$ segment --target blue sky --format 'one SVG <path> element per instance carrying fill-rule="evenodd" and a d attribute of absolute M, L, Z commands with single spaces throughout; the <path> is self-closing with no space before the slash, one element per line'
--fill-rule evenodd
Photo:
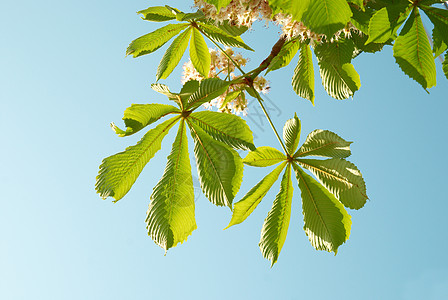
<path fill-rule="evenodd" d="M 118 139 L 110 129 L 109 122 L 120 124 L 124 109 L 132 103 L 168 103 L 167 99 L 149 89 L 163 51 L 136 59 L 123 56 L 131 39 L 156 29 L 160 25 L 143 21 L 134 13 L 149 6 L 167 4 L 161 1 L 42 1 L 4 2 L 0 15 L 2 42 L 0 49 L 0 124 L 3 131 L 3 142 L 0 151 L 0 185 L 1 189 L 0 228 L 2 239 L 0 250 L 0 299 L 264 299 L 270 297 L 287 299 L 448 299 L 448 262 L 445 254 L 448 243 L 446 238 L 448 199 L 445 192 L 447 161 L 446 157 L 448 120 L 448 85 L 437 60 L 438 82 L 429 95 L 416 83 L 403 74 L 394 61 L 390 47 L 378 55 L 362 55 L 353 62 L 361 77 L 362 87 L 353 100 L 338 101 L 328 97 L 316 77 L 316 107 L 295 95 L 289 83 L 294 65 L 270 74 L 271 90 L 268 96 L 273 118 L 278 129 L 296 112 L 302 122 L 302 142 L 313 129 L 328 129 L 353 142 L 350 159 L 362 170 L 370 200 L 362 210 L 351 212 L 353 224 L 349 241 L 340 248 L 337 256 L 312 249 L 304 232 L 298 187 L 295 189 L 289 233 L 278 262 L 271 270 L 269 261 L 263 259 L 258 247 L 261 227 L 278 189 L 279 181 L 246 222 L 223 232 L 231 217 L 230 209 L 213 207 L 203 195 L 197 194 L 196 213 L 198 228 L 186 242 L 169 251 L 167 255 L 147 236 L 144 222 L 150 194 L 161 175 L 175 132 L 171 132 L 165 140 L 162 149 L 148 165 L 127 196 L 116 204 L 100 199 L 94 189 L 95 177 L 102 159 L 136 143 L 141 135 Z M 241 51 L 256 65 L 268 54 L 279 30 L 272 25 L 267 29 L 260 24 L 242 38 L 256 50 L 255 54 Z M 262 123 L 256 118 L 257 107 L 253 105 L 246 119 L 254 132 L 256 145 L 279 146 L 266 122 Z M 258 169 L 246 167 L 244 181 L 236 201 L 263 177 Z M 165 82 L 176 90 L 180 88 L 180 68 Z M 169 5 L 188 10 L 190 2 L 170 1 Z"/>

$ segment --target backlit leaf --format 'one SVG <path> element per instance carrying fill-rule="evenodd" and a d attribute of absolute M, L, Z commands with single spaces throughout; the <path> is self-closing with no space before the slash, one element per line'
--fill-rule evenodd
<path fill-rule="evenodd" d="M 211 61 L 211 57 L 206 43 L 200 32 L 194 27 L 191 37 L 190 46 L 190 57 L 194 67 L 201 75 L 207 78 L 209 74 Z"/>
<path fill-rule="evenodd" d="M 252 48 L 245 44 L 241 38 L 242 37 L 236 36 L 236 37 L 229 34 L 215 25 L 211 25 L 203 23 L 199 23 L 198 26 L 199 24 L 200 29 L 204 31 L 208 36 L 216 42 L 218 42 L 226 46 L 230 47 L 234 47 L 245 48 L 243 49 L 254 51 Z"/>
<path fill-rule="evenodd" d="M 295 114 L 294 118 L 287 120 L 283 128 L 283 138 L 285 142 L 286 149 L 288 152 L 288 154 L 292 156 L 296 150 L 298 146 L 300 138 L 301 128 L 301 124 L 299 119 L 296 114 Z"/>
<path fill-rule="evenodd" d="M 147 8 L 149 9 L 142 10 L 136 13 L 143 15 L 142 19 L 155 22 L 159 22 L 171 20 L 175 19 L 176 17 L 172 12 L 171 10 L 164 6 L 156 6 L 152 7 Z"/>
<path fill-rule="evenodd" d="M 251 166 L 258 167 L 265 167 L 273 165 L 286 160 L 286 156 L 282 153 L 276 149 L 271 147 L 265 146 L 261 146 L 263 147 L 259 147 L 254 151 L 249 152 L 243 160 L 244 164 Z"/>
<path fill-rule="evenodd" d="M 312 59 L 312 54 L 309 45 L 303 44 L 300 48 L 300 53 L 299 60 L 295 68 L 294 73 L 292 80 L 292 85 L 293 89 L 299 96 L 308 100 L 314 105 L 315 94 L 314 93 L 314 69 Z"/>
<path fill-rule="evenodd" d="M 218 78 L 209 78 L 201 81 L 198 90 L 189 97 L 188 100 L 187 108 L 192 110 L 207 102 L 208 102 L 219 96 L 225 92 L 230 84 L 228 81 L 224 81 Z"/>
<path fill-rule="evenodd" d="M 294 157 L 315 156 L 327 157 L 334 158 L 345 158 L 351 155 L 350 148 L 350 144 L 353 142 L 348 142 L 343 139 L 336 134 L 330 131 L 326 130 L 315 130 L 310 133 L 302 146 L 298 150 L 294 155 Z"/>

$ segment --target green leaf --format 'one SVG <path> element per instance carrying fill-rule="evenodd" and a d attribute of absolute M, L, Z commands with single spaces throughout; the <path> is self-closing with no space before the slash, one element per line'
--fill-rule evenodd
<path fill-rule="evenodd" d="M 363 33 L 366 35 L 368 34 L 369 22 L 372 17 L 376 11 L 370 8 L 366 8 L 363 12 L 355 8 L 351 7 L 352 13 L 353 14 L 350 21 L 353 25 Z"/>
<path fill-rule="evenodd" d="M 289 65 L 289 64 L 296 54 L 301 47 L 300 39 L 299 38 L 295 38 L 286 42 L 281 49 L 277 56 L 274 57 L 274 58 L 269 65 L 268 70 L 267 68 L 266 74 L 270 72 L 271 71 L 279 69 Z"/>
<path fill-rule="evenodd" d="M 195 28 L 193 28 L 193 32 L 191 36 L 190 47 L 190 57 L 194 67 L 201 75 L 207 78 L 209 74 L 211 61 L 211 57 L 206 43 L 200 32 Z"/>
<path fill-rule="evenodd" d="M 189 26 L 189 24 L 169 24 L 150 33 L 138 38 L 131 42 L 131 43 L 127 49 L 126 55 L 133 55 L 133 57 L 136 57 L 148 54 L 153 52 L 160 48 L 174 36 L 176 35 L 182 30 Z"/>
<path fill-rule="evenodd" d="M 229 5 L 231 1 L 232 0 L 204 0 L 204 2 L 211 4 L 215 6 L 218 12 L 219 12 L 222 7 L 225 7 Z"/>
<path fill-rule="evenodd" d="M 352 3 L 359 7 L 362 10 L 364 10 L 364 0 L 350 0 L 346 2 Z"/>
<path fill-rule="evenodd" d="M 448 52 L 446 52 L 445 55 L 444 60 L 442 64 L 442 68 L 446 78 L 448 79 Z"/>
<path fill-rule="evenodd" d="M 153 6 L 155 7 L 150 7 L 147 9 L 136 12 L 143 15 L 142 19 L 155 22 L 161 22 L 175 19 L 176 18 L 174 14 L 173 14 L 171 10 L 164 6 Z"/>
<path fill-rule="evenodd" d="M 151 196 L 151 201 L 147 213 L 146 221 L 148 233 L 154 241 L 158 245 L 166 250 L 175 246 L 180 242 L 186 241 L 188 236 L 197 228 L 195 220 L 195 208 L 193 183 L 188 152 L 188 142 L 186 134 L 184 120 L 181 120 L 177 136 L 173 144 L 171 152 L 167 159 L 167 164 L 163 176 L 155 187 Z"/>
<path fill-rule="evenodd" d="M 273 205 L 264 222 L 261 234 L 261 238 L 259 244 L 263 256 L 271 261 L 271 267 L 276 263 L 286 238 L 291 214 L 291 205 L 293 193 L 293 188 L 291 178 L 291 166 L 289 163 L 282 178 L 280 190 L 275 199 Z"/>
<path fill-rule="evenodd" d="M 341 100 L 346 99 L 354 95 L 355 92 L 360 89 L 361 84 L 359 75 L 356 71 L 351 63 L 347 63 L 342 65 L 338 65 L 330 64 L 325 61 L 319 61 L 320 73 L 322 79 L 322 83 L 325 89 L 330 96 L 336 99 Z"/>
<path fill-rule="evenodd" d="M 365 183 L 362 177 L 361 173 L 355 165 L 343 159 L 313 160 L 315 159 L 298 159 L 298 164 L 307 169 L 318 178 L 322 185 L 340 201 L 343 205 L 352 209 L 359 209 L 363 207 L 368 199 L 366 189 Z"/>
<path fill-rule="evenodd" d="M 256 148 L 253 143 L 253 134 L 249 127 L 243 119 L 235 115 L 231 114 L 208 111 L 204 111 L 200 112 L 195 112 L 189 115 L 189 119 L 197 125 L 213 138 L 226 144 L 234 149 L 249 150 L 255 150 Z"/>
<path fill-rule="evenodd" d="M 270 173 L 266 176 L 245 195 L 239 202 L 235 203 L 232 218 L 229 224 L 225 229 L 226 229 L 234 225 L 242 223 L 255 209 L 271 188 L 272 186 L 277 180 L 281 172 L 286 165 L 286 161 L 276 168 Z"/>
<path fill-rule="evenodd" d="M 153 129 L 148 131 L 140 141 L 134 146 L 129 147 L 123 152 L 121 152 L 104 159 L 100 167 L 99 173 L 97 177 L 96 186 L 96 190 L 104 200 L 109 196 L 114 198 L 115 202 L 121 199 L 130 189 L 145 166 L 149 161 L 161 147 L 162 140 L 179 119 L 181 117 L 175 117 L 164 122 Z"/>
<path fill-rule="evenodd" d="M 443 9 L 439 9 L 434 7 L 424 6 L 423 4 L 422 8 L 433 24 L 434 25 L 433 32 L 433 51 L 437 57 L 443 53 L 447 49 L 448 41 L 448 11 Z"/>
<path fill-rule="evenodd" d="M 182 107 L 186 107 L 187 106 L 188 98 L 194 93 L 198 91 L 199 87 L 199 81 L 195 80 L 190 80 L 184 84 L 179 94 L 180 97 L 182 102 Z"/>
<path fill-rule="evenodd" d="M 188 102 L 187 109 L 193 110 L 195 109 L 204 103 L 208 102 L 219 96 L 225 92 L 230 84 L 230 82 L 222 80 L 218 78 L 210 78 L 200 81 L 199 89 L 188 98 Z"/>
<path fill-rule="evenodd" d="M 202 190 L 207 198 L 215 205 L 232 207 L 232 202 L 240 187 L 243 175 L 243 165 L 242 160 L 236 151 L 232 149 L 224 143 L 215 140 L 211 137 L 198 126 L 192 122 L 187 119 L 195 144 L 194 149 L 198 171 L 199 179 Z"/>
<path fill-rule="evenodd" d="M 286 160 L 286 156 L 282 153 L 276 149 L 268 146 L 259 147 L 254 151 L 249 152 L 243 160 L 244 164 L 251 166 L 258 167 L 265 167 L 273 165 Z"/>
<path fill-rule="evenodd" d="M 352 59 L 355 46 L 352 40 L 341 38 L 337 42 L 329 43 L 323 43 L 315 46 L 315 52 L 316 56 L 320 62 L 324 61 L 325 62 L 332 65 L 342 65 L 348 63 L 350 63 Z"/>
<path fill-rule="evenodd" d="M 310 133 L 302 146 L 298 150 L 294 155 L 295 158 L 299 157 L 310 156 L 317 156 L 335 158 L 345 158 L 351 155 L 350 146 L 352 142 L 348 142 L 343 139 L 336 134 L 330 131 L 326 130 L 315 130 Z"/>
<path fill-rule="evenodd" d="M 309 45 L 304 44 L 299 48 L 301 48 L 300 53 L 299 60 L 295 68 L 294 73 L 292 80 L 292 85 L 293 89 L 299 96 L 308 100 L 314 105 L 314 101 L 315 97 L 314 92 L 314 71 L 312 59 L 312 54 Z"/>
<path fill-rule="evenodd" d="M 269 6 L 270 6 L 272 10 L 272 14 L 274 15 L 280 12 L 287 14 L 292 15 L 293 19 L 298 20 L 296 21 L 301 21 L 304 13 L 308 8 L 310 5 L 311 0 L 270 0 L 269 2 Z"/>
<path fill-rule="evenodd" d="M 299 119 L 295 113 L 294 118 L 287 120 L 283 128 L 283 138 L 285 142 L 285 145 L 289 155 L 293 155 L 297 148 L 299 143 L 301 130 L 301 124 Z"/>
<path fill-rule="evenodd" d="M 403 28 L 393 47 L 394 56 L 397 63 L 405 74 L 419 83 L 425 90 L 436 85 L 436 71 L 434 59 L 432 55 L 432 51 L 421 20 L 418 8 L 416 8 L 411 15 Z"/>
<path fill-rule="evenodd" d="M 170 75 L 181 59 L 188 45 L 188 43 L 191 33 L 191 28 L 188 28 L 176 38 L 166 51 L 161 61 L 160 62 L 157 70 L 156 81 L 160 79 L 166 79 Z"/>
<path fill-rule="evenodd" d="M 312 31 L 319 34 L 325 34 L 329 40 L 338 30 L 339 30 L 345 27 L 350 20 L 352 13 L 350 8 L 346 0 L 311 0 L 307 10 L 303 13 L 302 20 L 305 25 Z"/>
<path fill-rule="evenodd" d="M 301 192 L 303 213 L 304 217 L 304 229 L 313 247 L 317 250 L 322 250 L 337 253 L 338 247 L 344 243 L 349 238 L 351 225 L 351 218 L 346 211 L 341 203 L 329 192 L 315 180 L 294 163 L 293 165 Z"/>
<path fill-rule="evenodd" d="M 248 29 L 249 28 L 245 26 L 241 26 L 231 25 L 228 20 L 224 20 L 220 22 L 217 24 L 214 23 L 216 22 L 212 20 L 208 22 L 209 24 L 214 25 L 223 30 L 228 34 L 235 37 L 240 36 L 245 33 Z"/>
<path fill-rule="evenodd" d="M 366 41 L 367 43 L 368 36 L 364 35 L 353 34 L 351 38 L 355 46 L 355 56 L 356 56 L 362 52 L 374 53 L 382 50 L 385 45 L 390 43 L 371 43 L 367 44 Z"/>
<path fill-rule="evenodd" d="M 172 113 L 178 112 L 180 113 L 179 109 L 175 107 L 170 105 L 158 104 L 133 104 L 125 110 L 123 119 L 126 127 L 126 131 L 120 130 L 113 122 L 111 125 L 116 134 L 122 137 L 131 135 L 135 133 L 165 116 Z"/>
<path fill-rule="evenodd" d="M 151 88 L 155 91 L 162 94 L 166 96 L 171 100 L 175 100 L 178 98 L 178 94 L 174 93 L 171 92 L 168 86 L 164 84 L 157 83 L 155 84 L 151 84 Z"/>
<path fill-rule="evenodd" d="M 215 25 L 211 25 L 203 23 L 198 23 L 200 29 L 204 31 L 211 39 L 224 45 L 230 47 L 236 47 L 243 48 L 247 50 L 254 51 L 252 48 L 245 44 L 243 40 L 238 36 L 236 37 L 229 34 Z"/>
<path fill-rule="evenodd" d="M 393 4 L 382 8 L 376 12 L 370 20 L 368 33 L 369 37 L 366 44 L 373 42 L 378 43 L 384 43 L 390 39 L 394 39 L 397 31 L 401 26 L 404 22 L 409 14 L 412 8 L 412 4 L 408 2 L 406 3 Z"/>
<path fill-rule="evenodd" d="M 230 102 L 234 100 L 239 96 L 241 95 L 244 99 L 245 95 L 244 92 L 241 90 L 235 90 L 237 91 L 228 92 L 225 98 L 220 107 L 221 110 L 226 107 L 226 105 Z"/>

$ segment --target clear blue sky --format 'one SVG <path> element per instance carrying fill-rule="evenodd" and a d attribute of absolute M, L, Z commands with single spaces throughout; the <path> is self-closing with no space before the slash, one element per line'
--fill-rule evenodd
<path fill-rule="evenodd" d="M 24 1 L 3 2 L 0 14 L 1 37 L 0 58 L 0 124 L 3 132 L 0 150 L 0 230 L 2 238 L 0 249 L 0 299 L 268 299 L 448 299 L 447 219 L 448 201 L 446 190 L 448 107 L 448 83 L 437 60 L 438 82 L 429 95 L 395 65 L 390 46 L 380 55 L 362 55 L 353 62 L 362 79 L 362 87 L 353 100 L 337 101 L 326 95 L 317 78 L 316 107 L 296 96 L 290 86 L 293 66 L 269 75 L 272 87 L 268 96 L 281 110 L 272 110 L 274 121 L 280 129 L 295 111 L 302 120 L 302 140 L 313 129 L 328 129 L 353 142 L 351 159 L 363 172 L 370 200 L 361 211 L 351 211 L 353 225 L 349 241 L 340 248 L 337 256 L 313 249 L 304 233 L 298 188 L 295 188 L 292 216 L 287 239 L 277 264 L 271 269 L 268 261 L 262 258 L 258 245 L 262 224 L 277 191 L 270 193 L 245 223 L 223 231 L 231 216 L 229 209 L 215 207 L 198 193 L 196 205 L 197 229 L 187 242 L 169 251 L 167 255 L 146 234 L 144 219 L 152 189 L 162 174 L 174 135 L 174 131 L 165 139 L 164 147 L 148 165 L 129 194 L 116 204 L 101 200 L 94 190 L 95 177 L 102 159 L 135 143 L 142 135 L 119 139 L 109 128 L 110 121 L 120 124 L 124 109 L 132 103 L 168 103 L 167 99 L 149 89 L 163 51 L 137 59 L 123 56 L 131 40 L 160 26 L 139 19 L 135 12 L 152 5 L 166 4 L 162 1 Z M 278 28 L 265 29 L 261 24 L 243 38 L 258 52 L 247 54 L 254 66 L 268 54 L 277 37 Z M 256 136 L 255 144 L 279 147 L 270 128 L 249 115 L 248 120 Z M 245 167 L 245 180 L 236 201 L 263 177 L 257 169 Z M 167 82 L 176 91 L 180 86 L 178 69 Z M 170 1 L 170 5 L 186 10 L 190 1 Z M 251 106 L 252 112 L 257 113 L 257 106 Z"/>

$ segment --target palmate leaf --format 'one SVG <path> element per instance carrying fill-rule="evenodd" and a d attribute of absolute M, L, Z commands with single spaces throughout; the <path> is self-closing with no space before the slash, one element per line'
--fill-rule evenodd
<path fill-rule="evenodd" d="M 304 218 L 304 229 L 313 247 L 317 250 L 323 250 L 336 253 L 339 246 L 343 244 L 349 238 L 351 225 L 351 219 L 341 203 L 329 192 L 320 184 L 295 164 L 293 165 L 301 192 L 302 202 L 302 206 Z"/>
<path fill-rule="evenodd" d="M 288 65 L 294 57 L 300 48 L 301 46 L 300 39 L 298 38 L 294 38 L 284 43 L 280 51 L 277 56 L 274 57 L 274 58 L 269 65 L 268 70 L 267 68 L 266 74 L 270 72 L 271 71 L 279 69 L 284 67 Z"/>
<path fill-rule="evenodd" d="M 286 160 L 286 156 L 282 153 L 276 149 L 271 147 L 265 146 L 261 146 L 263 147 L 259 147 L 254 151 L 249 152 L 243 160 L 244 164 L 251 166 L 258 167 L 265 167 L 273 165 L 285 160 Z"/>
<path fill-rule="evenodd" d="M 355 165 L 343 159 L 313 160 L 315 159 L 298 159 L 297 161 L 299 165 L 309 170 L 314 175 L 315 175 L 327 190 L 333 194 L 343 205 L 352 209 L 361 209 L 365 204 L 367 199 L 365 182 L 362 177 L 361 173 Z"/>
<path fill-rule="evenodd" d="M 329 40 L 338 30 L 343 29 L 350 20 L 352 13 L 350 8 L 346 0 L 309 0 L 309 5 L 306 11 L 303 13 L 302 18 L 303 23 L 313 32 L 326 35 Z"/>
<path fill-rule="evenodd" d="M 314 92 L 314 69 L 312 59 L 312 54 L 309 45 L 303 44 L 300 48 L 300 54 L 298 63 L 294 71 L 294 74 L 292 80 L 292 85 L 293 89 L 299 96 L 308 100 L 314 105 L 314 101 L 315 97 Z"/>
<path fill-rule="evenodd" d="M 235 203 L 233 211 L 232 218 L 229 224 L 225 229 L 226 229 L 234 225 L 242 223 L 255 209 L 271 188 L 272 186 L 277 180 L 281 172 L 286 165 L 286 161 L 276 168 L 270 173 L 266 176 L 256 185 L 239 201 Z"/>
<path fill-rule="evenodd" d="M 291 165 L 288 164 L 282 179 L 280 190 L 275 199 L 273 205 L 264 222 L 261 234 L 259 245 L 263 256 L 271 261 L 271 268 L 277 260 L 286 238 L 291 214 L 291 205 L 293 193 L 293 188 L 291 178 Z"/>
<path fill-rule="evenodd" d="M 198 90 L 194 93 L 188 98 L 187 103 L 186 109 L 194 110 L 201 105 L 212 100 L 225 92 L 230 84 L 230 81 L 224 81 L 218 78 L 209 78 L 201 81 Z"/>
<path fill-rule="evenodd" d="M 419 83 L 425 90 L 436 85 L 436 71 L 434 59 L 432 55 L 432 51 L 421 20 L 418 8 L 415 8 L 402 30 L 393 47 L 394 56 L 397 63 L 405 74 Z"/>
<path fill-rule="evenodd" d="M 203 111 L 201 112 L 195 112 L 189 115 L 189 119 L 204 130 L 208 134 L 216 140 L 223 142 L 234 149 L 249 150 L 255 150 L 255 147 L 253 143 L 253 134 L 249 127 L 243 119 L 235 115 L 231 114 L 208 111 Z"/>
<path fill-rule="evenodd" d="M 180 117 L 174 117 L 160 124 L 153 129 L 149 130 L 139 142 L 134 146 L 129 147 L 124 151 L 104 159 L 100 167 L 99 173 L 97 177 L 96 186 L 96 190 L 102 198 L 112 197 L 117 201 L 121 199 L 130 189 L 145 166 L 149 161 L 161 147 L 162 140 L 167 135 L 169 130 L 173 127 Z"/>
<path fill-rule="evenodd" d="M 186 82 L 181 89 L 180 94 L 179 92 L 180 99 L 182 103 L 181 107 L 186 107 L 189 97 L 194 93 L 198 91 L 199 87 L 199 81 L 195 80 L 191 80 L 187 82 Z"/>
<path fill-rule="evenodd" d="M 243 48 L 247 50 L 254 51 L 252 48 L 245 44 L 241 38 L 241 37 L 237 36 L 233 36 L 216 26 L 203 23 L 198 23 L 199 28 L 203 31 L 212 39 L 216 42 L 218 42 L 226 46 L 231 47 L 236 47 Z"/>
<path fill-rule="evenodd" d="M 153 123 L 163 117 L 171 113 L 180 112 L 180 110 L 174 106 L 161 104 L 133 104 L 125 110 L 123 119 L 126 127 L 127 127 L 125 131 L 121 130 L 114 123 L 110 123 L 115 133 L 122 137 L 131 135 L 139 131 L 145 127 Z"/>
<path fill-rule="evenodd" d="M 210 71 L 211 57 L 206 43 L 200 32 L 194 27 L 191 37 L 190 44 L 190 57 L 194 67 L 200 74 L 206 78 L 208 78 L 209 72 Z"/>
<path fill-rule="evenodd" d="M 142 19 L 155 22 L 160 22 L 172 20 L 176 18 L 175 14 L 173 14 L 171 10 L 164 6 L 153 6 L 155 7 L 150 7 L 147 9 L 136 12 L 143 15 Z"/>
<path fill-rule="evenodd" d="M 285 142 L 286 149 L 289 155 L 293 155 L 297 148 L 299 143 L 301 130 L 301 124 L 296 114 L 295 113 L 294 118 L 287 120 L 283 128 L 283 138 Z"/>
<path fill-rule="evenodd" d="M 378 43 L 385 43 L 390 39 L 395 37 L 397 31 L 405 21 L 412 9 L 412 4 L 404 2 L 401 3 L 389 5 L 380 9 L 374 14 L 370 20 L 368 33 L 369 37 L 366 44 L 373 42 Z"/>
<path fill-rule="evenodd" d="M 128 48 L 127 47 L 126 55 L 133 55 L 133 57 L 137 57 L 151 53 L 155 51 L 161 47 L 173 37 L 179 33 L 182 30 L 189 26 L 189 24 L 169 24 L 150 33 L 136 39 L 137 40 L 132 41 Z"/>
<path fill-rule="evenodd" d="M 205 132 L 197 125 L 192 122 L 188 122 L 195 145 L 194 149 L 198 171 L 199 179 L 202 190 L 207 198 L 214 204 L 218 206 L 225 206 L 232 207 L 232 202 L 241 185 L 243 174 L 243 165 L 242 160 L 236 151 L 232 149 L 224 143 L 215 140 Z"/>
<path fill-rule="evenodd" d="M 433 42 L 433 52 L 437 58 L 439 56 L 447 49 L 448 41 L 448 10 L 440 9 L 423 5 L 421 7 L 434 25 L 432 36 Z"/>
<path fill-rule="evenodd" d="M 188 143 L 186 133 L 184 120 L 181 120 L 177 136 L 173 144 L 171 152 L 167 159 L 167 164 L 163 176 L 155 187 L 151 197 L 151 201 L 147 213 L 146 221 L 148 233 L 157 245 L 167 250 L 186 240 L 189 235 L 197 228 L 195 216 L 194 191 L 189 157 L 188 152 Z"/>
<path fill-rule="evenodd" d="M 231 25 L 228 20 L 224 20 L 220 22 L 217 25 L 212 19 L 211 21 L 210 19 L 209 24 L 214 25 L 223 30 L 228 34 L 235 37 L 240 36 L 245 33 L 248 29 L 249 28 L 245 26 L 241 26 Z"/>
<path fill-rule="evenodd" d="M 160 79 L 166 79 L 170 75 L 181 59 L 188 45 L 188 43 L 191 33 L 191 28 L 188 28 L 182 33 L 174 39 L 173 43 L 169 46 L 159 64 L 157 71 L 156 78 L 156 82 Z"/>
<path fill-rule="evenodd" d="M 351 155 L 350 146 L 352 142 L 348 142 L 343 139 L 336 134 L 330 131 L 326 130 L 313 130 L 307 137 L 307 138 L 303 144 L 294 155 L 295 158 L 307 156 L 317 156 L 333 158 L 345 158 Z"/>

